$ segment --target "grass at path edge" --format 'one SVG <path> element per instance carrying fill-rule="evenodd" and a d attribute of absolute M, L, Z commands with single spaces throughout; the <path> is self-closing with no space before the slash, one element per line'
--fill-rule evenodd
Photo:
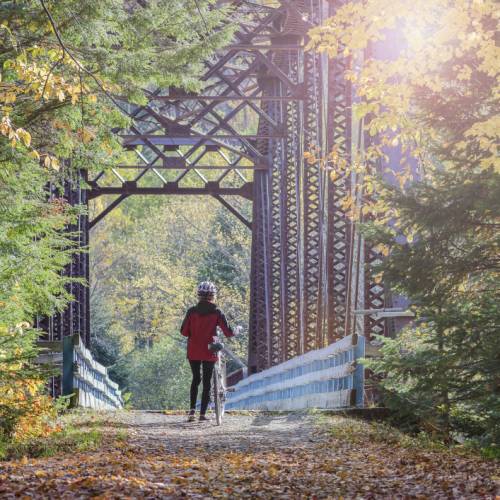
<path fill-rule="evenodd" d="M 60 454 L 98 450 L 104 442 L 123 441 L 127 440 L 127 433 L 124 429 L 112 430 L 105 428 L 110 422 L 109 416 L 98 412 L 75 410 L 58 417 L 61 430 L 44 437 L 33 438 L 21 441 L 5 441 L 0 439 L 0 461 L 13 460 L 27 458 L 49 457 Z"/>

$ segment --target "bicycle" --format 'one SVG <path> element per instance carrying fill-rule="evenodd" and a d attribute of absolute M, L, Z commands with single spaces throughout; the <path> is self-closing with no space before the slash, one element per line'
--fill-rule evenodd
<path fill-rule="evenodd" d="M 209 344 L 209 349 L 215 352 L 217 356 L 217 360 L 214 367 L 212 384 L 214 409 L 216 417 L 216 424 L 220 426 L 222 423 L 222 419 L 225 409 L 226 396 L 228 392 L 232 392 L 236 389 L 226 387 L 226 359 L 225 354 L 228 353 L 232 359 L 237 359 L 231 351 L 226 351 L 224 345 L 220 340 L 220 336 L 214 336 L 214 342 Z M 235 329 L 235 335 L 239 335 L 241 333 L 242 327 L 238 325 Z"/>
<path fill-rule="evenodd" d="M 217 353 L 217 360 L 214 367 L 212 386 L 213 390 L 213 400 L 216 419 L 216 424 L 221 426 L 223 417 L 225 410 L 226 396 L 228 392 L 235 392 L 233 387 L 228 388 L 226 385 L 226 353 L 233 359 L 238 359 L 230 350 L 226 351 L 223 343 L 219 341 L 219 337 L 215 337 L 215 342 L 209 344 L 209 349 Z M 241 327 L 236 327 L 235 332 L 237 335 L 240 331 Z"/>
<path fill-rule="evenodd" d="M 226 361 L 223 353 L 225 345 L 218 341 L 209 344 L 209 349 L 217 353 L 217 360 L 214 367 L 212 384 L 214 409 L 216 418 L 216 424 L 220 426 L 222 423 L 222 418 L 224 414 L 226 397 L 227 392 L 229 392 L 226 386 Z"/>

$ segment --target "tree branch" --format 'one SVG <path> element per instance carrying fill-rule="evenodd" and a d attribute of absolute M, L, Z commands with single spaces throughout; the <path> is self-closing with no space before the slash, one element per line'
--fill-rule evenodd
<path fill-rule="evenodd" d="M 124 109 L 104 87 L 98 78 L 90 71 L 81 64 L 78 60 L 68 49 L 64 42 L 53 17 L 52 16 L 45 3 L 44 0 L 39 0 L 42 7 L 48 18 L 58 42 L 61 47 L 63 51 L 63 59 L 66 53 L 79 69 L 79 70 L 85 73 L 93 79 L 96 84 L 99 88 L 108 98 L 121 112 L 127 116 L 130 116 L 128 112 Z"/>

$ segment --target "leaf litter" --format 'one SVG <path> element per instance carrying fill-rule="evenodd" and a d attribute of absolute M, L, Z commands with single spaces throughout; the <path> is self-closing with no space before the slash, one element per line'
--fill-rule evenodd
<path fill-rule="evenodd" d="M 268 499 L 385 498 L 497 498 L 500 476 L 498 463 L 442 449 L 428 449 L 374 437 L 370 423 L 357 423 L 354 431 L 350 420 L 342 417 L 323 417 L 320 423 L 317 417 L 305 414 L 260 415 L 228 415 L 220 428 L 210 423 L 187 423 L 184 416 L 136 412 L 120 412 L 103 419 L 107 437 L 96 450 L 36 459 L 24 459 L 0 463 L 0 498 L 94 498 L 99 499 L 132 498 L 260 498 Z M 124 427 L 126 431 L 126 438 L 114 439 L 118 428 L 122 434 Z"/>

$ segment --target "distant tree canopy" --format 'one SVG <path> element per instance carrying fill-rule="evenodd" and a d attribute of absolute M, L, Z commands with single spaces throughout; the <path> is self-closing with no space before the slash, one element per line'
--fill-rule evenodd
<path fill-rule="evenodd" d="M 47 184 L 60 185 L 73 169 L 114 165 L 122 158 L 123 151 L 110 130 L 128 123 L 124 101 L 144 102 L 144 89 L 171 85 L 195 89 L 201 61 L 212 53 L 225 40 L 232 28 L 227 22 L 228 11 L 205 0 L 187 1 L 160 0 L 151 2 L 48 0 L 1 2 L 0 9 L 0 333 L 0 433 L 13 434 L 22 415 L 37 415 L 45 406 L 38 397 L 45 378 L 28 366 L 36 352 L 32 347 L 37 333 L 30 328 L 36 314 L 49 315 L 63 308 L 70 298 L 64 288 L 65 279 L 60 272 L 69 261 L 73 250 L 70 236 L 62 231 L 75 217 L 80 208 L 71 208 L 59 196 L 47 197 Z"/>
<path fill-rule="evenodd" d="M 185 339 L 179 334 L 179 328 L 187 308 L 196 303 L 196 287 L 198 282 L 207 279 L 213 280 L 219 288 L 218 302 L 232 325 L 242 325 L 246 331 L 248 316 L 251 233 L 247 228 L 214 199 L 203 197 L 135 197 L 123 203 L 94 228 L 91 234 L 91 314 L 92 348 L 97 359 L 109 367 L 112 375 L 131 396 L 130 402 L 138 409 L 186 408 L 190 380 L 186 352 Z M 230 342 L 230 348 L 244 359 L 246 355 L 246 334 Z M 251 208 L 250 202 L 242 202 L 240 209 L 247 215 Z"/>
<path fill-rule="evenodd" d="M 417 315 L 415 324 L 396 338 L 384 340 L 383 357 L 370 365 L 377 372 L 386 375 L 382 383 L 390 402 L 410 419 L 419 419 L 426 429 L 446 436 L 469 435 L 490 443 L 500 439 L 500 316 L 498 304 L 500 185 L 500 160 L 498 154 L 500 135 L 499 99 L 500 49 L 496 44 L 498 33 L 498 5 L 495 1 L 452 0 L 365 0 L 346 4 L 323 26 L 311 31 L 311 46 L 332 56 L 351 56 L 358 62 L 365 52 L 363 64 L 353 66 L 345 75 L 353 84 L 357 96 L 355 112 L 372 140 L 364 155 L 337 162 L 337 170 L 359 172 L 364 180 L 362 188 L 366 194 L 377 193 L 359 214 L 352 200 L 346 199 L 346 207 L 354 207 L 351 214 L 359 224 L 368 215 L 376 221 L 365 225 L 365 233 L 387 257 L 381 267 L 382 278 L 388 287 L 409 297 Z M 403 160 L 403 169 L 392 184 L 384 181 L 389 150 L 399 149 Z"/>

